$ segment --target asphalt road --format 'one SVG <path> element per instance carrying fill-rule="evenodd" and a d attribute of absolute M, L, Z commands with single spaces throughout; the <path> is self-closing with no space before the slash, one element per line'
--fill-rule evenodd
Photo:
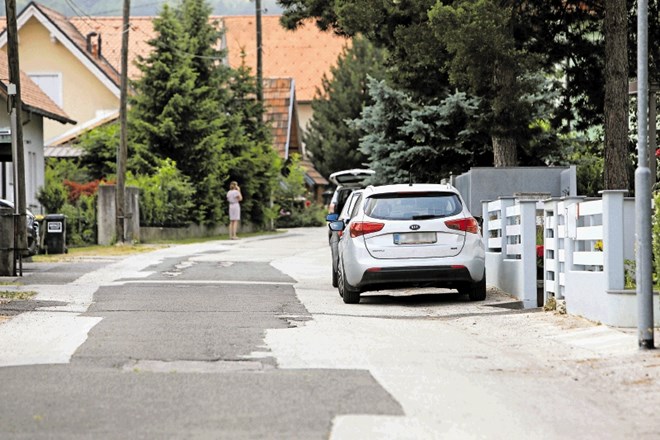
<path fill-rule="evenodd" d="M 436 289 L 371 292 L 357 305 L 345 305 L 330 284 L 330 257 L 324 228 L 310 228 L 267 237 L 179 246 L 124 258 L 88 259 L 63 263 L 27 263 L 21 286 L 3 285 L 4 290 L 32 290 L 39 293 L 33 300 L 0 305 L 0 313 L 12 317 L 0 324 L 0 439 L 160 439 L 164 438 L 235 439 L 299 439 L 592 438 L 659 439 L 660 357 L 654 352 L 637 352 L 634 333 L 607 328 L 573 317 L 516 308 L 513 299 L 490 288 L 487 301 L 475 304 L 454 293 Z"/>

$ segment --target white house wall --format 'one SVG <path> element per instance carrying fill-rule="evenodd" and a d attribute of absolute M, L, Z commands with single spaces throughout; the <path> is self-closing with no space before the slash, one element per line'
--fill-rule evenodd
<path fill-rule="evenodd" d="M 25 161 L 26 201 L 28 207 L 35 213 L 41 213 L 40 205 L 37 199 L 37 195 L 40 188 L 44 186 L 45 182 L 45 160 L 44 156 L 43 117 L 39 116 L 33 114 L 29 123 L 24 126 L 23 130 Z"/>
<path fill-rule="evenodd" d="M 24 154 L 26 193 L 26 201 L 27 207 L 35 213 L 41 213 L 40 205 L 37 199 L 37 195 L 39 188 L 43 186 L 45 179 L 44 175 L 45 165 L 43 142 L 43 117 L 39 115 L 31 114 L 24 112 L 22 116 L 24 125 L 23 127 Z M 6 174 L 6 184 L 3 192 L 8 200 L 14 201 L 13 167 L 13 163 L 6 163 L 3 170 Z M 5 112 L 0 112 L 0 127 L 10 127 L 9 115 Z M 5 100 L 1 105 L 7 105 Z"/>

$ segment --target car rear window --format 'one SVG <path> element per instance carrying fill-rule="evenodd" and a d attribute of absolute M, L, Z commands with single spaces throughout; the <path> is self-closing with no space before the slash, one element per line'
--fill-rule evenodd
<path fill-rule="evenodd" d="M 417 192 L 415 193 L 391 193 L 374 195 L 368 198 L 365 207 L 365 214 L 373 218 L 387 220 L 417 220 L 446 217 L 456 215 L 462 211 L 462 205 L 459 197 L 455 193 L 435 192 L 421 193 Z"/>

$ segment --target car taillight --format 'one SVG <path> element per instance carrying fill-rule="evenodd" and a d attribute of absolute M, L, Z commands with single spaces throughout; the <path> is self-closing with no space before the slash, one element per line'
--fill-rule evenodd
<path fill-rule="evenodd" d="M 383 223 L 367 222 L 355 222 L 350 224 L 350 234 L 352 238 L 354 238 L 366 234 L 377 232 L 383 229 L 384 225 Z"/>
<path fill-rule="evenodd" d="M 477 220 L 471 217 L 455 220 L 446 221 L 445 223 L 448 228 L 455 230 L 477 234 L 478 234 L 479 230 L 479 226 Z"/>

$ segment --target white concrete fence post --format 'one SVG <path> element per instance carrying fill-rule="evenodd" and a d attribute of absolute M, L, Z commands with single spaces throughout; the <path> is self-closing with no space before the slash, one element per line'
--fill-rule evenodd
<path fill-rule="evenodd" d="M 574 269 L 573 258 L 573 254 L 575 250 L 575 231 L 571 227 L 571 215 L 575 216 L 575 208 L 573 205 L 578 204 L 587 198 L 583 196 L 577 196 L 573 197 L 568 197 L 564 198 L 564 209 L 565 211 L 564 216 L 566 224 L 565 224 L 564 249 L 565 260 L 564 261 L 564 273 L 566 274 Z M 575 222 L 575 217 L 572 221 Z"/>
<path fill-rule="evenodd" d="M 508 243 L 506 227 L 508 223 L 507 209 L 515 204 L 515 197 L 499 197 L 500 202 L 501 236 L 501 243 L 502 245 L 500 257 L 500 264 L 509 257 L 507 253 L 507 241 Z"/>
<path fill-rule="evenodd" d="M 481 227 L 482 235 L 482 240 L 484 244 L 486 251 L 488 251 L 489 243 L 488 245 L 489 231 L 489 219 L 488 204 L 490 203 L 490 199 L 481 201 L 482 211 L 482 223 Z"/>
<path fill-rule="evenodd" d="M 559 254 L 560 250 L 559 233 L 559 199 L 552 198 L 544 201 L 544 220 L 543 239 L 544 253 L 543 257 L 544 263 L 543 279 L 544 287 L 544 302 L 547 303 L 548 297 L 550 291 L 556 299 L 560 296 L 560 263 Z M 547 278 L 550 271 L 553 275 L 553 280 Z M 553 258 L 548 260 L 547 255 L 552 252 Z M 548 231 L 552 231 L 551 237 L 548 237 Z"/>
<path fill-rule="evenodd" d="M 539 306 L 537 298 L 537 282 L 536 259 L 536 212 L 537 200 L 527 200 L 519 199 L 521 223 L 521 239 L 523 274 L 523 295 L 522 300 L 524 308 L 534 308 Z"/>
<path fill-rule="evenodd" d="M 603 269 L 606 275 L 607 290 L 623 290 L 625 285 L 624 268 L 624 197 L 627 192 L 626 190 L 606 190 L 601 192 L 603 203 L 603 212 L 602 216 L 603 228 Z"/>

